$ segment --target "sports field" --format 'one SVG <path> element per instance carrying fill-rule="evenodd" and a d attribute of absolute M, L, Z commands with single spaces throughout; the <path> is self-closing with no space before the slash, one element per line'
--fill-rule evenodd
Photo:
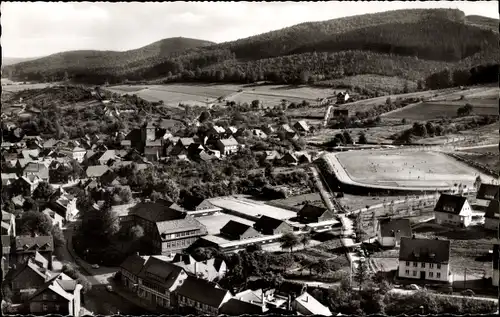
<path fill-rule="evenodd" d="M 367 151 L 345 152 L 325 155 L 329 163 L 334 165 L 336 174 L 340 176 L 341 180 L 361 185 L 365 185 L 382 188 L 418 189 L 443 189 L 453 187 L 455 183 L 461 183 L 471 188 L 478 173 L 476 170 L 441 153 L 433 152 L 389 150 L 380 151 Z"/>

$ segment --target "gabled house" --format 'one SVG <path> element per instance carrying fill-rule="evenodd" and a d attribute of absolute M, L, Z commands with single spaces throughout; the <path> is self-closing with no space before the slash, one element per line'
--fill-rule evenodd
<path fill-rule="evenodd" d="M 217 260 L 213 259 L 204 261 L 197 261 L 192 257 L 188 254 L 177 253 L 172 261 L 172 263 L 183 268 L 187 272 L 199 278 L 209 281 L 219 280 L 223 277 L 225 273 L 225 269 L 221 270 L 221 266 L 226 266 L 225 262 L 221 260 Z"/>
<path fill-rule="evenodd" d="M 479 190 L 478 190 L 476 198 L 482 200 L 500 200 L 500 185 L 498 185 L 482 183 L 480 186 Z"/>
<path fill-rule="evenodd" d="M 144 151 L 144 155 L 148 160 L 149 161 L 155 162 L 159 160 L 160 156 L 160 151 L 155 147 L 145 147 Z"/>
<path fill-rule="evenodd" d="M 380 219 L 378 224 L 377 237 L 380 244 L 384 247 L 399 247 L 400 243 L 401 237 L 412 237 L 412 232 L 410 223 L 410 219 L 393 219 L 388 218 L 384 219 Z"/>
<path fill-rule="evenodd" d="M 287 223 L 285 221 L 273 218 L 263 215 L 254 223 L 254 228 L 259 232 L 266 235 L 275 235 L 293 231 L 293 228 Z"/>
<path fill-rule="evenodd" d="M 494 244 L 493 247 L 493 251 L 492 270 L 492 285 L 498 287 L 499 285 L 499 259 L 500 245 L 498 244 Z"/>
<path fill-rule="evenodd" d="M 112 160 L 116 159 L 115 150 L 106 150 L 98 159 L 99 164 L 102 165 L 106 165 Z"/>
<path fill-rule="evenodd" d="M 416 279 L 432 281 L 452 282 L 452 276 L 450 268 L 450 241 L 446 240 L 430 239 L 424 239 L 412 237 L 402 237 L 399 254 L 399 259 L 398 276 L 401 278 Z"/>
<path fill-rule="evenodd" d="M 37 263 L 34 256 L 33 256 L 11 268 L 5 276 L 4 282 L 11 288 L 14 297 L 12 301 L 18 302 L 32 294 L 46 283 L 51 277 L 51 273 L 45 265 L 45 263 Z"/>
<path fill-rule="evenodd" d="M 149 302 L 152 307 L 160 308 L 171 308 L 176 306 L 176 298 L 173 292 L 186 282 L 185 281 L 189 276 L 184 269 L 171 263 L 164 261 L 153 256 L 148 258 L 138 276 L 138 284 L 137 293 L 140 298 Z"/>
<path fill-rule="evenodd" d="M 466 197 L 461 196 L 457 195 L 441 194 L 441 195 L 434 209 L 435 215 L 435 219 L 437 224 L 442 224 L 466 227 L 470 225 L 472 221 L 472 211 Z"/>
<path fill-rule="evenodd" d="M 231 293 L 227 290 L 220 288 L 217 284 L 210 282 L 189 275 L 184 281 L 181 286 L 176 289 L 175 293 L 177 297 L 177 302 L 180 312 L 201 315 L 207 314 L 208 315 L 219 315 L 221 306 L 232 298 Z"/>
<path fill-rule="evenodd" d="M 49 208 L 46 208 L 41 212 L 50 218 L 53 226 L 56 226 L 62 229 L 64 221 L 65 221 L 64 218 L 53 210 Z"/>
<path fill-rule="evenodd" d="M 285 164 L 292 165 L 296 165 L 299 163 L 299 159 L 292 153 L 287 152 L 281 159 Z"/>
<path fill-rule="evenodd" d="M 28 175 L 30 176 L 24 176 L 19 178 L 13 182 L 13 187 L 15 187 L 15 189 L 16 193 L 21 194 L 25 196 L 31 196 L 38 186 L 39 184 L 42 180 L 37 176 L 33 175 Z"/>
<path fill-rule="evenodd" d="M 337 97 L 337 104 L 342 104 L 348 101 L 350 97 L 348 93 L 346 92 L 339 92 L 336 97 Z"/>
<path fill-rule="evenodd" d="M 305 292 L 294 299 L 291 304 L 293 310 L 294 310 L 300 315 L 328 316 L 332 316 L 332 314 L 328 307 L 322 304 L 307 292 Z"/>
<path fill-rule="evenodd" d="M 310 132 L 310 129 L 305 120 L 300 120 L 295 123 L 293 127 L 296 128 L 294 129 L 300 133 L 306 133 Z"/>
<path fill-rule="evenodd" d="M 2 235 L 6 235 L 14 237 L 16 236 L 16 228 L 15 215 L 4 211 L 2 209 L 2 223 L 1 221 L 2 227 Z"/>
<path fill-rule="evenodd" d="M 500 223 L 500 204 L 499 200 L 491 200 L 486 210 L 484 217 L 485 218 L 484 222 L 484 226 L 486 229 L 493 230 L 498 230 L 498 227 Z"/>
<path fill-rule="evenodd" d="M 306 204 L 297 214 L 297 216 L 301 222 L 306 223 L 312 223 L 325 221 L 334 219 L 335 215 L 327 209 L 322 207 L 315 206 L 310 204 Z"/>
<path fill-rule="evenodd" d="M 31 175 L 39 177 L 42 181 L 48 182 L 49 180 L 49 171 L 48 167 L 44 164 L 39 162 L 30 162 L 24 167 L 22 175 L 25 176 L 29 176 Z"/>
<path fill-rule="evenodd" d="M 11 263 L 24 263 L 29 258 L 34 256 L 36 252 L 40 253 L 41 255 L 49 261 L 49 270 L 52 266 L 52 256 L 54 249 L 53 236 L 16 236 L 14 242 L 14 249 L 11 255 Z"/>
<path fill-rule="evenodd" d="M 51 200 L 49 204 L 50 208 L 52 209 L 59 215 L 64 219 L 64 222 L 75 220 L 76 216 L 78 215 L 79 211 L 76 206 L 77 198 L 69 194 L 65 193 Z"/>
<path fill-rule="evenodd" d="M 86 171 L 86 174 L 87 178 L 95 179 L 99 178 L 106 173 L 109 169 L 109 167 L 105 165 L 97 165 L 95 166 L 89 166 Z"/>
<path fill-rule="evenodd" d="M 283 124 L 279 127 L 279 131 L 281 131 L 287 133 L 295 133 L 295 131 L 291 128 L 289 124 Z"/>
<path fill-rule="evenodd" d="M 233 137 L 231 136 L 230 138 L 217 140 L 217 147 L 220 151 L 222 155 L 229 155 L 237 152 L 238 150 L 239 144 L 237 140 Z"/>
<path fill-rule="evenodd" d="M 180 138 L 170 152 L 169 155 L 173 156 L 186 155 L 188 154 L 188 148 L 190 144 L 195 143 L 194 139 L 192 138 Z"/>
<path fill-rule="evenodd" d="M 133 291 L 137 291 L 138 281 L 138 277 L 146 262 L 145 258 L 140 256 L 137 254 L 132 254 L 123 261 L 120 266 L 121 277 L 121 281 L 124 286 Z"/>
<path fill-rule="evenodd" d="M 240 240 L 252 238 L 261 236 L 258 232 L 252 227 L 248 225 L 232 220 L 225 224 L 220 230 L 220 234 L 232 240 Z"/>
<path fill-rule="evenodd" d="M 80 163 L 82 163 L 87 152 L 87 150 L 81 147 L 77 146 L 76 146 L 72 148 L 64 148 L 60 149 L 60 153 L 65 155 L 75 160 Z"/>

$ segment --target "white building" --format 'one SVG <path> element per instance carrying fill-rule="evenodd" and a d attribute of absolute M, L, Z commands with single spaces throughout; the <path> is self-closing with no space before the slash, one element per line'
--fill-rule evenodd
<path fill-rule="evenodd" d="M 472 211 L 466 197 L 456 195 L 442 194 L 441 195 L 434 209 L 435 213 L 435 217 L 436 223 L 441 224 L 452 225 L 456 226 L 467 227 L 471 224 L 472 220 Z"/>
<path fill-rule="evenodd" d="M 452 282 L 452 277 L 449 260 L 450 254 L 450 241 L 446 240 L 438 240 L 402 237 L 399 255 L 398 277 L 403 278 L 427 281 L 433 281 Z"/>
<path fill-rule="evenodd" d="M 498 230 L 498 227 L 500 223 L 500 202 L 497 200 L 491 200 L 486 210 L 484 217 L 485 218 L 484 225 L 485 228 L 491 230 Z"/>
<path fill-rule="evenodd" d="M 412 237 L 412 232 L 409 219 L 393 219 L 387 218 L 385 219 L 380 219 L 378 224 L 377 237 L 380 244 L 384 247 L 399 247 L 400 243 L 401 237 Z"/>
<path fill-rule="evenodd" d="M 237 140 L 232 137 L 229 137 L 231 138 L 217 140 L 217 147 L 220 151 L 222 155 L 229 155 L 237 152 L 238 150 L 239 144 Z"/>
<path fill-rule="evenodd" d="M 85 155 L 87 151 L 84 149 L 80 147 L 74 147 L 73 149 L 65 148 L 61 149 L 60 152 L 60 153 L 65 155 L 75 160 L 80 163 L 83 162 Z"/>

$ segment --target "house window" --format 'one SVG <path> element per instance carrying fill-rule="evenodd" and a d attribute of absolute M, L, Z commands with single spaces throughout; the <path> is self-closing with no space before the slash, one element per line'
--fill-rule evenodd
<path fill-rule="evenodd" d="M 433 276 L 433 272 L 429 272 L 429 277 L 432 278 Z"/>
<path fill-rule="evenodd" d="M 409 270 L 405 270 L 405 274 L 407 275 L 411 274 L 409 273 L 410 271 Z"/>
<path fill-rule="evenodd" d="M 425 263 L 421 263 L 421 267 L 424 268 L 425 268 Z"/>
<path fill-rule="evenodd" d="M 441 273 L 439 272 L 437 272 L 436 277 L 439 278 L 441 277 Z"/>
<path fill-rule="evenodd" d="M 408 261 L 406 261 L 406 266 L 410 266 L 410 262 Z"/>
<path fill-rule="evenodd" d="M 48 309 L 48 305 L 47 304 L 43 304 L 42 307 L 43 311 L 47 311 Z"/>
<path fill-rule="evenodd" d="M 418 262 L 413 262 L 413 266 L 416 267 L 418 267 Z"/>
<path fill-rule="evenodd" d="M 432 264 L 431 262 L 429 265 L 429 269 L 430 267 L 432 269 L 434 266 L 433 262 Z"/>
<path fill-rule="evenodd" d="M 43 300 L 47 300 L 48 298 L 47 294 L 43 294 L 42 297 Z"/>
<path fill-rule="evenodd" d="M 437 269 L 441 269 L 441 264 L 437 264 Z"/>
<path fill-rule="evenodd" d="M 417 276 L 417 271 L 413 271 L 413 276 Z"/>

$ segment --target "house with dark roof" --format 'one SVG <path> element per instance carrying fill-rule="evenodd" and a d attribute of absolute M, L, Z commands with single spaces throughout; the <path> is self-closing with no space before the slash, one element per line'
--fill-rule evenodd
<path fill-rule="evenodd" d="M 320 207 L 309 204 L 306 204 L 297 214 L 297 216 L 302 223 L 312 223 L 325 221 L 334 219 L 335 217 L 334 213 L 323 207 Z"/>
<path fill-rule="evenodd" d="M 177 253 L 172 261 L 172 263 L 181 267 L 187 272 L 197 277 L 210 281 L 220 280 L 225 274 L 227 269 L 226 265 L 224 261 L 219 259 L 213 259 L 202 261 L 197 261 L 192 257 L 188 254 Z"/>
<path fill-rule="evenodd" d="M 49 171 L 48 167 L 44 164 L 40 162 L 30 162 L 24 167 L 22 175 L 25 176 L 36 176 L 38 177 L 43 181 L 49 182 Z"/>
<path fill-rule="evenodd" d="M 13 301 L 18 302 L 20 301 L 31 293 L 32 294 L 39 288 L 43 286 L 51 276 L 51 272 L 46 268 L 37 264 L 32 257 L 22 263 L 20 263 L 8 271 L 3 282 L 9 286 L 13 293 Z"/>
<path fill-rule="evenodd" d="M 190 144 L 195 143 L 194 139 L 192 138 L 180 138 L 170 152 L 169 155 L 174 156 L 184 155 L 188 155 L 188 148 Z"/>
<path fill-rule="evenodd" d="M 18 263 L 16 264 L 24 263 L 29 258 L 34 256 L 37 251 L 39 253 L 49 261 L 49 270 L 52 266 L 52 257 L 54 249 L 54 244 L 52 236 L 30 236 L 24 235 L 22 236 L 16 236 L 14 242 L 14 247 L 11 254 L 11 263 L 13 264 Z"/>
<path fill-rule="evenodd" d="M 266 306 L 259 303 L 249 302 L 244 301 L 240 299 L 235 298 L 231 298 L 231 299 L 222 305 L 220 309 L 220 314 L 231 316 L 252 315 L 262 315 L 267 314 L 268 310 Z"/>
<path fill-rule="evenodd" d="M 486 229 L 493 230 L 498 230 L 498 227 L 500 223 L 500 204 L 499 200 L 490 200 L 489 204 L 485 212 L 484 219 L 484 226 Z"/>
<path fill-rule="evenodd" d="M 78 215 L 79 211 L 76 204 L 77 202 L 77 198 L 67 193 L 61 193 L 63 194 L 51 197 L 51 201 L 49 203 L 49 207 L 57 213 L 63 218 L 64 222 L 75 220 L 77 215 Z"/>
<path fill-rule="evenodd" d="M 494 244 L 493 247 L 493 251 L 492 270 L 492 285 L 498 287 L 499 285 L 499 265 L 500 259 L 499 261 L 500 244 Z"/>
<path fill-rule="evenodd" d="M 254 228 L 248 225 L 232 220 L 228 221 L 220 230 L 220 234 L 226 237 L 231 240 L 240 240 L 258 237 L 261 235 Z"/>
<path fill-rule="evenodd" d="M 412 232 L 410 223 L 410 219 L 397 219 L 383 218 L 385 219 L 380 219 L 378 223 L 377 238 L 380 244 L 384 247 L 399 247 L 400 243 L 401 237 L 412 237 Z"/>
<path fill-rule="evenodd" d="M 38 186 L 42 180 L 37 176 L 33 175 L 28 175 L 30 176 L 24 176 L 17 179 L 12 183 L 12 187 L 13 191 L 17 194 L 20 194 L 26 196 L 31 196 Z"/>
<path fill-rule="evenodd" d="M 203 314 L 212 315 L 219 315 L 221 306 L 232 298 L 231 293 L 227 290 L 220 288 L 217 284 L 192 276 L 188 276 L 180 286 L 175 291 L 179 312 L 188 314 L 205 315 Z"/>
<path fill-rule="evenodd" d="M 450 241 L 446 240 L 432 239 L 426 239 L 411 237 L 402 237 L 399 253 L 399 259 L 398 276 L 401 278 L 425 280 L 428 281 L 452 282 L 452 276 L 450 266 Z"/>
<path fill-rule="evenodd" d="M 478 190 L 476 198 L 482 200 L 500 200 L 500 185 L 496 185 L 492 184 L 482 183 L 480 186 L 479 190 Z"/>
<path fill-rule="evenodd" d="M 138 282 L 138 278 L 139 274 L 143 267 L 146 261 L 146 259 L 142 257 L 137 254 L 132 254 L 123 261 L 120 266 L 121 277 L 121 281 L 123 285 L 133 291 L 137 291 Z"/>
<path fill-rule="evenodd" d="M 299 159 L 292 153 L 288 152 L 284 154 L 281 159 L 282 162 L 289 165 L 296 165 L 299 163 Z"/>
<path fill-rule="evenodd" d="M 172 293 L 182 285 L 183 285 L 188 277 L 188 275 L 184 269 L 161 259 L 151 256 L 146 261 L 138 276 L 138 282 L 137 295 L 142 299 L 148 302 L 154 308 L 160 311 L 164 308 L 169 309 L 176 306 L 176 294 Z"/>
<path fill-rule="evenodd" d="M 254 223 L 253 227 L 259 232 L 266 235 L 275 235 L 293 231 L 293 228 L 289 224 L 282 220 L 277 219 L 264 215 L 263 215 Z"/>
<path fill-rule="evenodd" d="M 465 227 L 469 226 L 472 221 L 472 210 L 467 200 L 467 198 L 459 195 L 441 194 L 439 199 L 434 209 L 435 215 L 435 219 L 437 224 L 458 226 Z"/>
<path fill-rule="evenodd" d="M 300 120 L 295 123 L 293 127 L 296 128 L 294 129 L 300 133 L 307 133 L 311 130 L 310 129 L 308 125 L 305 120 Z"/>

